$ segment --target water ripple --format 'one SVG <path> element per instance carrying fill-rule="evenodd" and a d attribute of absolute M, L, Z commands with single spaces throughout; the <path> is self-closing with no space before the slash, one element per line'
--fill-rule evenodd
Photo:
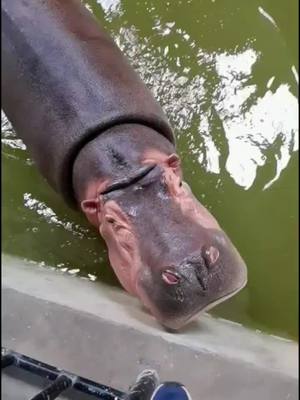
<path fill-rule="evenodd" d="M 68 221 L 61 221 L 57 216 L 53 210 L 44 203 L 32 197 L 31 193 L 24 193 L 23 198 L 24 196 L 24 206 L 29 209 L 36 212 L 39 216 L 43 217 L 48 223 L 53 224 L 57 226 L 62 226 L 66 230 L 72 233 L 72 234 L 81 238 L 86 237 L 89 231 L 81 226 Z"/>

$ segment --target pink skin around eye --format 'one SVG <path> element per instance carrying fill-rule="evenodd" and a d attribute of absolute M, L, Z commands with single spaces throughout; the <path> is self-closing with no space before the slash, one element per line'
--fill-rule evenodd
<path fill-rule="evenodd" d="M 179 277 L 173 273 L 169 271 L 166 271 L 162 273 L 162 277 L 164 281 L 168 284 L 173 285 L 178 283 L 179 281 Z"/>

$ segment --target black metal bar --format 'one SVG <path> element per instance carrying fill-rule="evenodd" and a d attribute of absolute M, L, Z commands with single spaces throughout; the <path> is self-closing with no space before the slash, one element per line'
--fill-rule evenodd
<path fill-rule="evenodd" d="M 95 397 L 102 400 L 120 400 L 124 398 L 125 394 L 122 392 L 104 385 L 86 379 L 61 370 L 54 367 L 13 351 L 9 352 L 2 348 L 2 368 L 4 368 L 3 363 L 3 359 L 11 361 L 11 358 L 7 358 L 8 354 L 14 361 L 7 365 L 12 365 L 49 380 L 54 382 L 44 390 L 44 391 L 48 389 L 53 390 L 53 394 L 54 396 L 55 382 L 61 376 L 67 377 L 71 382 L 73 388 L 81 392 Z M 51 397 L 35 397 L 31 400 L 55 399 L 55 397 Z M 42 395 L 43 391 L 38 394 L 38 395 Z M 59 384 L 63 382 L 60 380 Z"/>
<path fill-rule="evenodd" d="M 73 382 L 71 378 L 66 375 L 62 374 L 52 383 L 38 394 L 31 398 L 31 400 L 52 400 L 56 399 L 59 395 L 67 389 L 72 386 Z"/>
<path fill-rule="evenodd" d="M 41 362 L 26 356 L 15 352 L 13 352 L 13 353 L 15 357 L 15 366 L 34 374 L 52 381 L 56 379 L 62 372 L 63 371 L 47 364 Z"/>
<path fill-rule="evenodd" d="M 73 387 L 79 391 L 84 393 L 98 398 L 102 400 L 120 400 L 124 399 L 125 394 L 124 393 L 104 385 L 96 383 L 81 377 L 75 382 Z"/>
<path fill-rule="evenodd" d="M 1 360 L 1 368 L 5 368 L 11 365 L 15 362 L 14 356 L 10 353 L 2 355 Z"/>

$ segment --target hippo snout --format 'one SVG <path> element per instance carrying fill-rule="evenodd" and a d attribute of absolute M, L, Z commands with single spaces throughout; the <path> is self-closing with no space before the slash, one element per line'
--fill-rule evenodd
<path fill-rule="evenodd" d="M 222 231 L 211 232 L 211 240 L 199 246 L 198 250 L 191 252 L 182 260 L 178 262 L 169 263 L 158 272 L 159 268 L 152 268 L 152 273 L 147 274 L 141 273 L 139 282 L 141 298 L 160 322 L 169 329 L 178 329 L 202 312 L 206 311 L 217 304 L 232 296 L 245 286 L 247 279 L 247 272 L 245 264 L 233 245 Z"/>
<path fill-rule="evenodd" d="M 165 282 L 170 285 L 175 285 L 183 283 L 179 281 L 185 280 L 191 284 L 195 284 L 195 277 L 198 282 L 200 286 L 203 291 L 207 291 L 209 287 L 209 279 L 212 275 L 213 269 L 216 265 L 220 255 L 220 252 L 217 247 L 212 245 L 210 246 L 203 246 L 200 252 L 197 253 L 190 256 L 179 265 L 176 267 L 170 267 L 165 269 L 162 273 L 162 277 Z"/>

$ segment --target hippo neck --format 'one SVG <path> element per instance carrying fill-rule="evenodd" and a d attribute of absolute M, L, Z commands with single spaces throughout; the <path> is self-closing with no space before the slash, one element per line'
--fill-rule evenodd
<path fill-rule="evenodd" d="M 98 137 L 88 143 L 80 152 L 75 161 L 73 169 L 73 186 L 76 199 L 78 204 L 85 199 L 96 196 L 97 192 L 104 190 L 109 185 L 116 181 L 124 180 L 127 176 L 132 176 L 143 167 L 145 159 L 152 154 L 167 156 L 175 152 L 175 148 L 173 144 L 163 136 L 151 128 L 137 124 L 125 124 L 116 126 L 99 135 Z"/>

